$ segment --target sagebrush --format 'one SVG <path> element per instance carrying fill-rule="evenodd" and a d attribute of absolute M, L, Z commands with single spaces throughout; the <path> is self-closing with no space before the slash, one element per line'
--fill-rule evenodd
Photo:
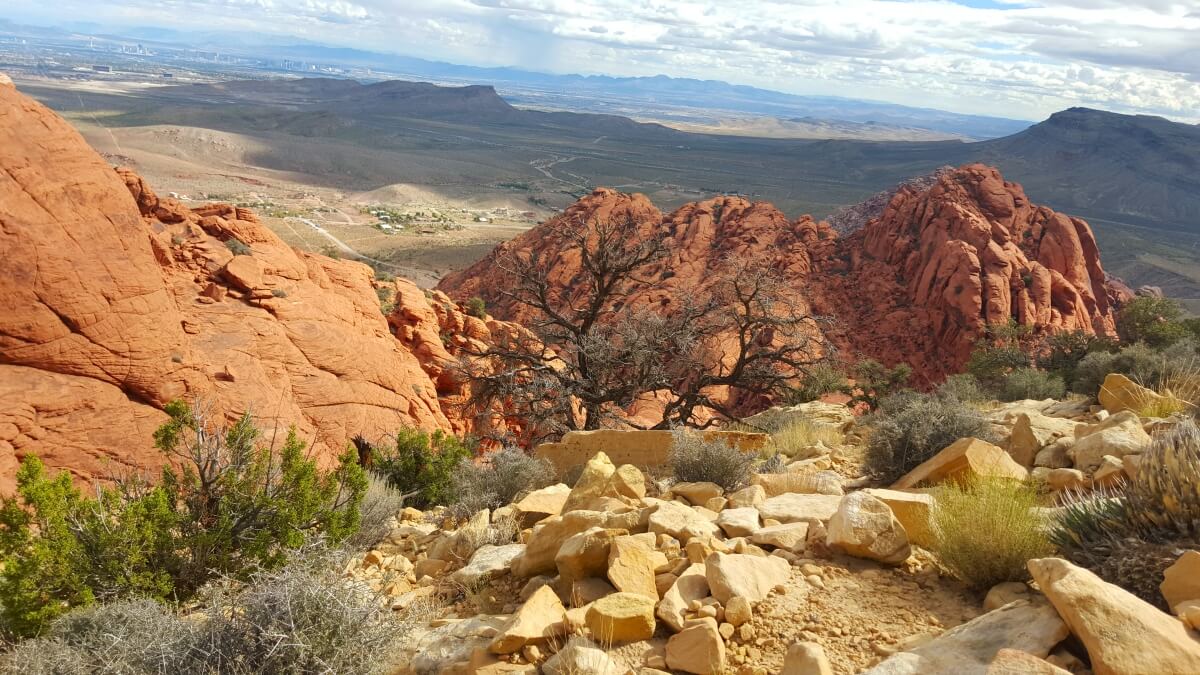
<path fill-rule="evenodd" d="M 1002 379 L 997 391 L 998 397 L 1001 401 L 1060 399 L 1065 395 L 1066 385 L 1060 376 L 1030 367 L 1014 369 Z"/>
<path fill-rule="evenodd" d="M 394 667 L 393 647 L 410 627 L 404 614 L 395 614 L 377 593 L 340 575 L 346 557 L 340 552 L 317 543 L 290 553 L 290 562 L 281 568 L 258 570 L 244 583 L 225 580 L 208 587 L 200 596 L 201 601 L 184 616 L 170 606 L 148 599 L 130 599 L 75 610 L 52 623 L 44 635 L 18 643 L 0 658 L 0 671 L 36 675 L 126 675 L 160 673 L 187 675 L 282 673 L 343 673 L 355 675 L 388 672 Z"/>
<path fill-rule="evenodd" d="M 546 460 L 530 456 L 519 448 L 507 447 L 490 454 L 479 463 L 469 460 L 462 460 L 454 470 L 452 476 L 452 492 L 454 496 L 451 505 L 452 514 L 460 518 L 465 518 L 483 509 L 494 509 L 513 502 L 530 491 L 545 487 L 554 482 L 555 472 L 552 465 Z"/>
<path fill-rule="evenodd" d="M 866 456 L 866 468 L 886 482 L 893 482 L 957 440 L 968 437 L 990 440 L 989 423 L 983 415 L 955 398 L 911 392 L 902 392 L 882 400 L 880 408 L 867 419 L 869 434 Z"/>
<path fill-rule="evenodd" d="M 358 529 L 347 541 L 350 546 L 364 548 L 369 547 L 383 539 L 390 531 L 393 523 L 404 506 L 404 496 L 391 485 L 387 478 L 371 470 L 368 474 L 368 482 L 360 507 L 360 521 Z"/>
<path fill-rule="evenodd" d="M 676 480 L 683 482 L 711 482 L 720 486 L 728 493 L 745 485 L 749 478 L 756 457 L 754 453 L 748 453 L 718 437 L 707 439 L 702 433 L 685 429 L 675 429 L 672 434 L 672 448 L 670 454 L 670 463 Z"/>

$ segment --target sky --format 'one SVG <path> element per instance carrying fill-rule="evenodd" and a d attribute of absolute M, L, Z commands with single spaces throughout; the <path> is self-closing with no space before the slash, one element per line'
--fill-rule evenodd
<path fill-rule="evenodd" d="M 800 94 L 834 95 L 1022 119 L 1038 119 L 1073 105 L 1164 115 L 1181 121 L 1200 122 L 1200 0 L 727 0 L 720 2 L 668 0 L 166 0 L 3 0 L 0 18 L 33 22 L 90 21 L 113 27 L 159 26 L 182 30 L 250 32 L 471 65 L 516 67 L 543 72 L 635 76 L 660 74 L 722 80 Z"/>

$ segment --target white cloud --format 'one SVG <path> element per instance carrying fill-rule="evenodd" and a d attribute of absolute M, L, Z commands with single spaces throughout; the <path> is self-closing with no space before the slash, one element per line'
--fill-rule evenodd
<path fill-rule="evenodd" d="M 865 97 L 972 112 L 1037 119 L 1068 105 L 1085 105 L 1193 119 L 1200 115 L 1200 0 L 958 0 L 754 0 L 694 2 L 679 0 L 105 0 L 59 0 L 53 9 L 44 9 L 42 0 L 6 0 L 15 13 L 129 24 L 158 23 L 180 29 L 197 29 L 193 17 L 204 16 L 204 29 L 258 30 L 330 43 L 478 65 L 503 65 L 546 71 L 713 78 L 795 92 Z"/>

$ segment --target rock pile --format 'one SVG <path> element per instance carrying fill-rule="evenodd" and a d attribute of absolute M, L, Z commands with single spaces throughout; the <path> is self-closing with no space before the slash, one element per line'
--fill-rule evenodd
<path fill-rule="evenodd" d="M 930 542 L 931 485 L 972 473 L 1022 479 L 1041 473 L 1038 457 L 1061 464 L 1075 462 L 1073 442 L 1113 428 L 1128 436 L 1155 422 L 1083 404 L 1025 400 L 990 410 L 997 444 L 966 438 L 943 451 L 920 475 L 892 488 L 857 488 L 858 480 L 827 468 L 848 469 L 828 456 L 789 461 L 782 470 L 807 474 L 823 466 L 839 487 L 828 491 L 820 480 L 779 483 L 769 490 L 760 476 L 750 486 L 728 493 L 714 483 L 675 483 L 662 492 L 636 466 L 615 464 L 601 451 L 590 458 L 574 485 L 559 484 L 538 490 L 495 512 L 481 512 L 455 530 L 438 529 L 410 509 L 390 536 L 348 573 L 386 591 L 397 608 L 413 607 L 458 588 L 460 617 L 438 619 L 410 642 L 410 673 L 736 673 L 746 675 L 869 672 L 876 675 L 1040 672 L 1083 672 L 1081 657 L 1098 673 L 1185 672 L 1200 651 L 1189 621 L 1200 617 L 1200 588 L 1191 578 L 1200 557 L 1189 553 L 1169 572 L 1162 588 L 1181 618 L 1169 616 L 1059 559 L 1030 562 L 1036 586 L 1010 582 L 994 587 L 981 605 L 952 581 L 941 579 L 921 546 Z M 1158 644 L 1154 670 L 1139 670 L 1128 660 L 1142 631 Z M 447 651 L 435 637 L 460 640 L 461 647 Z M 1123 435 L 1102 448 L 1112 452 L 1125 447 Z M 1131 642 L 1095 637 L 1120 630 Z M 1069 646 L 1068 635 L 1078 637 L 1086 651 Z M 875 605 L 888 597 L 901 605 Z"/>

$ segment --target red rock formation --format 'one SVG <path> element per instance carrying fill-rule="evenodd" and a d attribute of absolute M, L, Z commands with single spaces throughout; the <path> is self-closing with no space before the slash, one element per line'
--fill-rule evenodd
<path fill-rule="evenodd" d="M 443 295 L 429 299 L 408 282 L 398 282 L 397 307 L 390 318 L 382 315 L 371 270 L 363 264 L 299 252 L 286 245 L 247 210 L 217 203 L 192 209 L 174 199 L 159 199 L 137 174 L 111 169 L 64 120 L 8 85 L 0 84 L 0 283 L 0 491 L 10 491 L 17 462 L 31 452 L 81 478 L 156 466 L 162 459 L 151 443 L 151 433 L 165 418 L 161 407 L 174 398 L 203 399 L 229 418 L 251 409 L 269 436 L 294 424 L 326 458 L 343 449 L 354 434 L 377 438 L 404 426 L 463 430 L 450 405 L 461 392 L 445 371 L 456 344 L 485 341 L 498 324 L 467 317 Z M 235 256 L 225 243 L 237 239 L 249 247 L 251 254 Z"/>
<path fill-rule="evenodd" d="M 838 342 L 888 363 L 903 361 L 910 363 L 923 381 L 934 381 L 961 368 L 988 324 L 1014 320 L 1043 332 L 1073 330 L 1113 334 L 1113 305 L 1094 236 L 1086 222 L 1031 204 L 1019 185 L 1005 181 L 995 168 L 972 164 L 943 175 L 929 190 L 900 189 L 879 219 L 839 243 L 838 252 L 849 265 L 830 260 L 824 267 L 843 272 L 814 279 L 812 294 L 842 320 Z"/>
<path fill-rule="evenodd" d="M 871 357 L 890 365 L 905 361 L 914 367 L 918 382 L 931 383 L 963 367 L 972 346 L 990 322 L 1017 321 L 1043 331 L 1076 330 L 1112 334 L 1114 287 L 1106 283 L 1094 237 L 1085 222 L 1031 204 L 1019 185 L 1005 182 L 994 168 L 974 165 L 940 173 L 930 188 L 901 187 L 881 215 L 846 239 L 838 239 L 829 227 L 806 216 L 791 223 L 773 206 L 728 196 L 686 205 L 664 217 L 644 197 L 600 189 L 569 208 L 562 216 L 502 245 L 473 267 L 446 277 L 438 287 L 459 300 L 478 294 L 501 319 L 527 319 L 528 309 L 514 304 L 497 291 L 509 283 L 497 262 L 515 252 L 553 250 L 562 244 L 552 235 L 556 228 L 627 214 L 638 220 L 640 232 L 666 231 L 671 256 L 644 271 L 675 293 L 702 293 L 714 271 L 730 260 L 747 259 L 771 265 L 791 281 L 796 301 L 834 320 L 824 335 L 847 359 Z M 555 267 L 553 279 L 568 294 L 578 270 L 578 262 L 566 255 Z"/>

